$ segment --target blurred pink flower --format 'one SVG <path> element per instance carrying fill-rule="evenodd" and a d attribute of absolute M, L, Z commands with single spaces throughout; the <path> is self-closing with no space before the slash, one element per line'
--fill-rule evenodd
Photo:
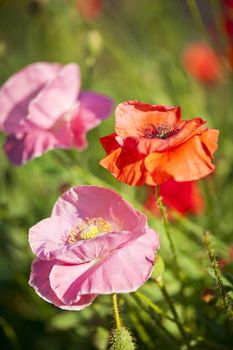
<path fill-rule="evenodd" d="M 42 298 L 64 309 L 81 309 L 89 305 L 100 294 L 125 293 L 137 290 L 150 277 L 153 267 L 156 251 L 159 247 L 159 239 L 157 233 L 148 227 L 146 217 L 135 209 L 120 196 L 112 190 L 94 186 L 81 186 L 72 188 L 61 196 L 55 204 L 51 217 L 41 221 L 29 230 L 29 241 L 32 250 L 37 257 L 32 266 L 30 284 Z"/>
<path fill-rule="evenodd" d="M 97 126 L 101 121 L 109 116 L 112 109 L 113 101 L 108 97 L 92 92 L 80 92 L 80 87 L 81 83 L 79 65 L 72 63 L 64 66 L 53 63 L 40 62 L 29 65 L 9 78 L 0 89 L 0 131 L 4 132 L 8 135 L 5 146 L 5 150 L 10 160 L 16 165 L 20 165 L 42 154 L 51 149 L 58 148 L 69 148 L 73 147 L 82 150 L 87 146 L 86 135 L 87 131 Z"/>

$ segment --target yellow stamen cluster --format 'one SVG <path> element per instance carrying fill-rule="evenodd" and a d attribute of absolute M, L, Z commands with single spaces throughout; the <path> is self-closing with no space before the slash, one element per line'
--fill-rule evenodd
<path fill-rule="evenodd" d="M 69 237 L 68 241 L 70 244 L 75 242 L 79 240 L 91 239 L 97 236 L 98 234 L 103 233 L 107 233 L 111 231 L 112 229 L 110 224 L 106 221 L 100 217 L 98 218 L 90 218 L 92 219 L 87 218 L 80 224 L 76 227 L 72 227 L 71 231 L 69 233 Z"/>

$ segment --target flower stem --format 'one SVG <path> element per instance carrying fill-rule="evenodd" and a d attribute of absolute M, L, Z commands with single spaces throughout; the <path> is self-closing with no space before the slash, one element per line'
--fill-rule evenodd
<path fill-rule="evenodd" d="M 174 264 L 175 272 L 178 278 L 180 277 L 180 269 L 178 263 L 176 251 L 174 243 L 172 239 L 171 230 L 170 232 L 170 227 L 165 210 L 165 208 L 161 197 L 159 193 L 159 189 L 157 185 L 156 190 L 156 195 L 157 203 L 159 207 L 163 220 L 165 231 L 170 247 L 172 254 L 172 258 L 174 262 Z"/>
<path fill-rule="evenodd" d="M 221 275 L 218 264 L 216 258 L 215 250 L 211 241 L 209 233 L 206 230 L 204 233 L 204 242 L 207 248 L 210 262 L 211 264 L 212 270 L 213 268 L 216 284 L 216 286 L 218 291 L 221 296 L 224 309 L 225 309 L 226 313 L 229 317 L 229 318 L 233 319 L 233 312 L 232 305 L 231 301 L 228 296 L 224 286 L 222 282 Z"/>
<path fill-rule="evenodd" d="M 185 330 L 180 320 L 177 312 L 173 302 L 167 290 L 163 280 L 162 278 L 158 279 L 153 279 L 157 284 L 160 290 L 170 309 L 172 314 L 173 314 L 174 320 L 181 335 L 188 349 L 190 349 L 190 343 Z"/>
<path fill-rule="evenodd" d="M 121 327 L 121 321 L 118 308 L 117 298 L 117 294 L 113 294 L 112 298 L 113 304 L 113 311 L 115 319 L 116 325 L 116 329 L 120 329 Z"/>
<path fill-rule="evenodd" d="M 134 293 L 135 296 L 150 307 L 155 313 L 165 318 L 170 320 L 170 321 L 174 322 L 176 321 L 172 318 L 166 315 L 163 311 L 159 306 L 155 304 L 148 298 L 142 293 L 138 291 Z"/>
<path fill-rule="evenodd" d="M 204 25 L 203 22 L 198 6 L 196 2 L 196 0 L 187 0 L 187 3 L 191 14 L 193 18 L 193 20 L 198 30 L 204 34 L 206 37 L 206 30 Z"/>

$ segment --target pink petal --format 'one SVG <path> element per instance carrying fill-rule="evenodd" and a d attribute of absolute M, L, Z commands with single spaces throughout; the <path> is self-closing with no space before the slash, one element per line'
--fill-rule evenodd
<path fill-rule="evenodd" d="M 30 121 L 34 124 L 44 129 L 48 129 L 52 127 L 56 121 L 66 113 L 69 113 L 73 106 L 79 93 L 80 87 L 80 71 L 78 65 L 74 64 L 68 64 L 61 69 L 53 80 L 49 81 L 35 98 L 31 102 L 29 106 L 29 113 L 26 119 Z"/>
<path fill-rule="evenodd" d="M 74 113 L 72 119 L 72 127 L 74 134 L 74 143 L 77 147 L 82 149 L 87 146 L 86 135 L 87 131 L 94 128 L 101 123 L 101 121 L 109 117 L 112 111 L 113 104 L 113 100 L 107 97 L 97 93 L 89 92 L 81 92 L 78 98 L 80 104 L 78 108 Z"/>
<path fill-rule="evenodd" d="M 93 113 L 95 117 L 95 119 L 101 121 L 107 118 L 111 114 L 114 102 L 113 101 L 113 100 L 106 96 L 96 93 L 92 92 L 82 91 L 79 96 L 80 106 L 80 110 L 87 110 Z M 88 129 L 93 127 L 93 121 L 88 121 L 87 120 L 86 125 Z"/>
<path fill-rule="evenodd" d="M 68 125 L 64 125 L 63 130 L 60 130 L 51 132 L 44 130 L 34 128 L 28 131 L 22 138 L 18 138 L 14 135 L 10 135 L 7 139 L 4 148 L 7 155 L 11 162 L 16 165 L 21 165 L 32 159 L 40 156 L 46 152 L 52 149 L 59 148 L 67 148 L 71 147 L 71 143 L 72 137 L 71 132 L 68 127 Z"/>
<path fill-rule="evenodd" d="M 109 222 L 112 226 L 112 231 L 131 231 L 144 229 L 146 222 L 146 217 L 141 213 L 136 210 L 119 195 L 111 189 L 93 186 L 80 186 L 78 187 L 74 187 L 62 195 L 55 204 L 53 209 L 52 216 L 64 216 L 70 218 L 70 220 L 74 220 L 78 217 L 84 218 L 88 217 L 91 218 L 95 217 L 96 218 L 100 217 Z"/>
<path fill-rule="evenodd" d="M 142 233 L 125 231 L 121 231 L 119 232 L 113 232 L 105 234 L 101 234 L 91 239 L 84 240 L 80 240 L 74 243 L 67 245 L 66 250 L 61 250 L 59 256 L 57 255 L 57 259 L 59 257 L 59 260 L 64 261 L 68 263 L 75 263 L 77 264 L 84 263 L 99 259 L 109 254 L 123 245 L 135 238 Z"/>
<path fill-rule="evenodd" d="M 77 265 L 55 264 L 52 269 L 50 275 L 50 279 L 51 287 L 59 298 L 66 304 L 73 304 L 80 295 L 95 294 L 128 293 L 136 290 L 149 278 L 153 268 L 155 256 L 155 252 L 159 244 L 157 235 L 153 230 L 147 229 L 146 233 L 113 251 L 111 254 L 107 255 L 101 259 L 94 260 L 90 262 Z"/>
<path fill-rule="evenodd" d="M 0 90 L 0 130 L 9 133 L 13 133 L 18 131 L 20 121 L 26 117 L 30 101 L 36 96 L 46 83 L 55 77 L 56 73 L 60 70 L 61 66 L 57 64 L 42 62 L 31 64 L 17 73 L 7 80 Z"/>
<path fill-rule="evenodd" d="M 56 295 L 52 289 L 50 285 L 49 276 L 54 265 L 58 261 L 45 261 L 38 259 L 33 262 L 32 267 L 29 284 L 34 288 L 38 295 L 48 302 L 53 304 L 63 309 L 74 310 L 80 310 L 86 307 L 91 304 L 97 295 L 83 295 L 77 298 L 77 302 L 71 305 L 67 305 L 62 302 Z"/>
<path fill-rule="evenodd" d="M 72 228 L 81 223 L 80 219 L 77 219 L 73 222 L 61 216 L 53 216 L 55 217 L 44 219 L 29 229 L 29 243 L 34 254 L 39 258 L 45 260 L 58 259 L 68 263 L 79 263 L 88 262 L 102 257 L 110 253 L 124 244 L 137 237 L 138 233 L 134 232 L 120 231 L 122 232 L 114 232 L 100 235 L 92 239 L 84 240 L 80 240 L 75 243 L 69 244 L 69 234 Z"/>
<path fill-rule="evenodd" d="M 49 260 L 57 258 L 66 248 L 67 242 L 69 238 L 69 234 L 73 226 L 79 224 L 77 219 L 75 223 L 66 218 L 56 216 L 58 217 L 48 218 L 41 221 L 29 229 L 29 242 L 32 250 L 35 255 L 41 259 Z"/>

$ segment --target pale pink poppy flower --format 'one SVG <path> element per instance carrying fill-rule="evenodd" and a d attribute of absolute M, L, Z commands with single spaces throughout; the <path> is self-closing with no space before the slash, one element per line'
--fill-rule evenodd
<path fill-rule="evenodd" d="M 10 160 L 16 165 L 20 165 L 32 159 L 41 155 L 50 149 L 59 148 L 69 148 L 73 147 L 79 150 L 84 150 L 87 146 L 86 135 L 87 131 L 97 126 L 103 120 L 108 117 L 111 113 L 113 102 L 110 98 L 97 93 L 91 92 L 80 91 L 81 80 L 79 66 L 73 63 L 64 66 L 56 63 L 39 62 L 31 64 L 9 78 L 0 89 L 0 131 L 5 132 L 8 136 L 5 145 L 5 150 Z"/>
<path fill-rule="evenodd" d="M 159 239 L 157 233 L 148 227 L 146 217 L 135 209 L 113 190 L 94 186 L 81 186 L 72 188 L 61 196 L 55 204 L 51 217 L 41 221 L 31 228 L 29 232 L 29 240 L 32 251 L 37 257 L 33 264 L 29 283 L 43 299 L 63 309 L 82 309 L 92 303 L 99 294 L 126 293 L 136 291 L 150 277 L 154 263 L 156 251 L 159 247 Z"/>

